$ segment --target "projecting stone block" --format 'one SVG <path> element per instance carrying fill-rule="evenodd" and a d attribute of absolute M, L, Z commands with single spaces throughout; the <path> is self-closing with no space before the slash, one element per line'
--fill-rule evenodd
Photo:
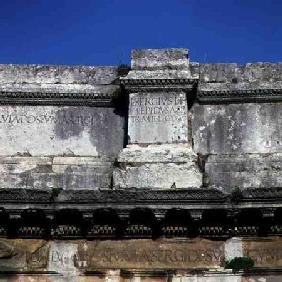
<path fill-rule="evenodd" d="M 142 70 L 156 70 L 154 69 L 160 70 L 164 69 L 169 70 L 174 69 L 179 70 L 183 69 L 187 69 L 189 65 L 188 56 L 188 49 L 180 48 L 172 48 L 168 49 L 136 49 L 132 51 L 132 68 L 137 70 L 141 69 Z"/>
<path fill-rule="evenodd" d="M 180 145 L 151 145 L 147 147 L 142 147 L 135 145 L 124 149 L 119 156 L 119 168 L 115 169 L 113 174 L 114 184 L 116 188 L 133 188 L 172 189 L 192 187 L 198 188 L 202 186 L 202 175 L 199 170 L 196 160 L 196 156 L 190 146 L 178 144 Z"/>
<path fill-rule="evenodd" d="M 130 94 L 129 114 L 128 125 L 128 133 L 129 143 L 143 143 L 147 144 L 152 143 L 173 143 L 188 142 L 188 132 L 187 101 L 185 92 L 177 93 L 169 92 L 171 93 L 136 93 Z"/>
<path fill-rule="evenodd" d="M 198 188 L 202 186 L 202 175 L 196 163 L 196 157 L 188 140 L 188 103 L 187 98 L 191 93 L 196 77 L 191 74 L 187 49 L 149 49 L 147 50 L 134 50 L 132 54 L 131 71 L 121 81 L 129 92 L 128 140 L 128 146 L 119 155 L 118 159 L 119 167 L 114 170 L 113 181 L 115 188 L 128 188 L 169 189 L 194 187 Z M 134 144 L 139 146 L 131 146 Z"/>
<path fill-rule="evenodd" d="M 114 177 L 115 181 L 114 183 L 115 187 L 122 188 L 132 188 L 165 189 L 172 189 L 193 187 L 194 188 L 198 188 L 202 186 L 202 178 L 201 174 L 195 165 L 187 163 L 181 164 L 174 163 L 162 164 L 150 164 L 146 163 L 139 166 L 135 166 L 125 165 L 125 168 L 114 170 Z"/>

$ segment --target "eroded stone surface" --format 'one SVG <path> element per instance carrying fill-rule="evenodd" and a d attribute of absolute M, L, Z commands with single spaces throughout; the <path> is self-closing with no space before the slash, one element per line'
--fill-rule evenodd
<path fill-rule="evenodd" d="M 175 269 L 179 270 L 186 269 L 217 269 L 224 270 L 221 267 L 223 261 L 236 256 L 250 256 L 255 262 L 255 267 L 265 267 L 276 268 L 282 266 L 282 259 L 281 238 L 277 237 L 267 237 L 269 238 L 250 239 L 241 239 L 242 252 L 236 251 L 238 246 L 238 239 L 236 238 L 226 241 L 214 241 L 203 239 L 164 239 L 152 240 L 148 239 L 126 240 L 96 240 L 92 241 L 80 240 L 49 241 L 30 239 L 0 239 L 0 264 L 1 270 L 7 270 L 26 271 L 30 270 L 47 271 L 53 271 L 57 273 L 83 273 L 87 271 L 118 269 L 148 269 L 152 270 L 161 269 Z M 235 248 L 233 253 L 230 243 Z"/>
<path fill-rule="evenodd" d="M 231 239 L 225 242 L 225 260 L 227 261 L 232 259 L 236 257 L 242 257 L 244 256 L 243 253 L 242 239 L 240 238 L 231 238 Z"/>
<path fill-rule="evenodd" d="M 273 238 L 267 238 L 259 239 L 261 238 L 243 241 L 243 253 L 254 260 L 255 266 L 259 267 L 280 268 L 281 268 L 282 262 L 282 249 L 281 238 L 279 237 Z"/>
<path fill-rule="evenodd" d="M 151 145 L 147 147 L 141 147 L 137 145 L 131 145 L 124 149 L 119 155 L 119 167 L 115 169 L 113 174 L 114 186 L 117 188 L 137 188 L 170 189 L 193 187 L 198 188 L 202 186 L 202 175 L 196 162 L 197 158 L 191 147 L 186 144 L 178 144 L 176 145 Z"/>
<path fill-rule="evenodd" d="M 212 105 L 195 105 L 192 110 L 193 122 L 192 133 L 193 131 L 194 148 L 196 152 L 206 155 L 206 161 L 205 170 L 209 177 L 209 183 L 222 188 L 229 192 L 236 187 L 244 188 L 251 187 L 275 187 L 280 186 L 282 175 L 282 162 L 281 153 L 282 145 L 280 133 L 282 117 L 281 116 L 281 103 L 246 103 L 244 104 Z"/>
<path fill-rule="evenodd" d="M 124 164 L 122 168 L 114 169 L 114 186 L 118 188 L 131 188 L 164 189 L 170 189 L 185 188 L 189 187 L 198 188 L 202 186 L 202 175 L 199 171 L 198 166 L 194 163 L 162 163 L 156 164 L 145 163 L 135 166 L 128 164 Z"/>
<path fill-rule="evenodd" d="M 1 276 L 2 281 L 157 281 L 161 282 L 168 278 L 174 281 L 200 281 L 204 282 L 217 281 L 227 282 L 232 281 L 261 281 L 276 282 L 281 280 L 281 274 L 270 273 L 238 274 L 232 274 L 230 270 L 224 270 L 221 266 L 223 261 L 230 257 L 226 252 L 235 241 L 212 241 L 200 239 L 165 239 L 153 240 L 93 241 L 78 240 L 68 241 L 55 241 L 51 242 L 39 240 L 0 239 L 0 265 L 1 271 L 15 271 L 14 275 Z M 274 268 L 281 267 L 281 238 L 269 237 L 257 239 L 242 239 L 243 251 L 242 255 L 251 257 L 255 262 L 255 267 L 265 267 Z M 189 271 L 195 269 L 207 269 L 202 273 L 194 274 Z M 35 275 L 19 274 L 22 272 L 27 273 L 33 271 Z M 233 257 L 239 254 L 230 252 Z M 175 272 L 165 272 L 173 269 Z"/>
<path fill-rule="evenodd" d="M 141 163 L 159 163 L 174 162 L 178 163 L 195 162 L 197 157 L 193 150 L 191 146 L 187 144 L 165 144 L 161 145 L 151 145 L 143 147 L 138 145 L 130 145 L 125 148 L 121 152 L 118 157 L 118 161 L 121 163 L 125 162 L 134 163 L 136 162 Z"/>
<path fill-rule="evenodd" d="M 20 157 L 4 157 L 0 158 L 0 171 L 1 175 L 0 184 L 0 188 L 15 188 L 38 189 L 54 188 L 71 189 L 92 189 L 109 188 L 111 184 L 113 165 L 111 160 L 97 157 Z"/>
<path fill-rule="evenodd" d="M 282 103 L 243 103 L 241 104 L 215 105 L 195 105 L 192 110 L 193 114 L 193 135 L 195 151 L 204 154 L 241 154 L 245 153 L 249 154 L 260 153 L 262 154 L 267 153 L 281 152 L 282 146 L 281 137 L 279 132 L 282 126 Z"/>
<path fill-rule="evenodd" d="M 0 64 L 0 85 L 17 84 L 45 84 L 51 86 L 56 84 L 58 85 L 62 84 L 66 86 L 67 85 L 99 85 L 111 84 L 117 77 L 117 67 L 111 67 L 75 66 L 67 66 L 45 65 L 15 65 L 11 64 L 7 65 Z"/>
<path fill-rule="evenodd" d="M 118 116 L 114 114 L 113 109 L 109 108 L 73 107 L 41 106 L 1 106 L 0 125 L 0 143 L 6 146 L 0 146 L 0 155 L 4 156 L 25 154 L 31 156 L 51 156 L 55 155 L 84 156 L 99 156 L 103 155 L 110 156 L 115 154 L 122 148 L 123 140 L 123 120 Z"/>
<path fill-rule="evenodd" d="M 252 187 L 262 188 L 265 187 L 279 187 L 282 180 L 282 157 L 281 153 L 265 154 L 254 154 L 239 154 L 217 155 L 208 155 L 205 166 L 205 170 L 209 177 L 209 184 L 220 187 L 226 191 L 229 192 L 236 187 L 240 187 L 242 189 Z"/>

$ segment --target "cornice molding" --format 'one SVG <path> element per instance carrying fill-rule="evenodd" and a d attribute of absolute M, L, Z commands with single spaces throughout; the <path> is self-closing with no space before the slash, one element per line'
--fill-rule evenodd
<path fill-rule="evenodd" d="M 55 105 L 62 106 L 66 105 L 79 106 L 83 105 L 88 106 L 104 107 L 112 105 L 112 95 L 108 93 L 89 93 L 91 92 L 83 93 L 76 93 L 66 92 L 62 93 L 54 92 L 16 92 L 0 91 L 0 105 L 9 105 L 7 104 L 15 105 Z"/>
<path fill-rule="evenodd" d="M 120 236 L 116 233 L 116 228 L 121 228 L 123 238 L 144 238 L 151 238 L 153 232 L 161 232 L 158 227 L 170 227 L 170 222 L 166 220 L 166 212 L 183 210 L 187 216 L 190 214 L 192 221 L 187 221 L 190 227 L 194 225 L 197 236 L 212 238 L 226 238 L 234 236 L 256 236 L 263 231 L 265 235 L 282 235 L 282 226 L 280 222 L 275 221 L 282 207 L 281 201 L 282 193 L 282 188 L 269 189 L 265 188 L 249 189 L 243 191 L 242 196 L 238 203 L 230 202 L 230 196 L 215 189 L 191 189 L 168 191 L 146 190 L 142 191 L 124 190 L 84 191 L 71 190 L 61 191 L 56 197 L 52 190 L 14 189 L 0 189 L 0 214 L 1 218 L 0 227 L 0 236 L 4 237 L 10 234 L 17 237 L 32 238 L 40 238 L 48 236 L 52 238 L 100 238 Z M 155 219 L 148 226 L 141 223 L 137 226 L 134 222 L 129 221 L 132 210 L 144 216 L 143 212 L 150 211 Z M 246 208 L 255 210 L 262 220 L 247 223 L 235 221 L 239 214 L 246 213 Z M 224 211 L 225 217 L 211 226 L 207 221 L 206 212 L 211 214 L 219 211 Z M 95 213 L 98 210 L 108 215 L 112 211 L 113 220 L 110 224 L 107 220 L 103 223 L 95 222 Z M 55 221 L 59 213 L 63 215 L 74 216 L 74 222 Z M 25 214 L 41 216 L 43 221 L 33 221 L 31 216 L 27 222 Z M 179 236 L 178 227 L 169 236 Z M 261 193 L 265 198 L 263 199 L 252 198 Z M 161 228 L 162 234 L 166 235 L 166 228 Z M 149 227 L 151 234 L 144 233 Z M 243 205 L 246 200 L 250 206 Z M 274 202 L 279 203 L 275 207 Z M 126 233 L 130 228 L 130 234 Z"/>
<path fill-rule="evenodd" d="M 243 102 L 275 102 L 282 101 L 282 89 L 253 89 L 231 90 L 224 90 L 218 89 L 220 90 L 197 90 L 197 100 L 201 103 L 216 103 L 220 104 L 220 103 Z"/>
<path fill-rule="evenodd" d="M 123 85 L 165 85 L 189 85 L 193 84 L 199 80 L 190 78 L 189 79 L 183 78 L 174 78 L 170 79 L 166 78 L 162 78 L 144 79 L 137 79 L 121 78 L 120 80 Z"/>
<path fill-rule="evenodd" d="M 151 92 L 166 91 L 164 92 L 174 91 L 178 92 L 189 91 L 193 89 L 197 83 L 198 79 L 191 79 L 177 78 L 169 79 L 165 78 L 165 79 L 160 78 L 152 79 L 133 79 L 121 78 L 120 81 L 121 85 L 130 93 L 135 92 Z"/>

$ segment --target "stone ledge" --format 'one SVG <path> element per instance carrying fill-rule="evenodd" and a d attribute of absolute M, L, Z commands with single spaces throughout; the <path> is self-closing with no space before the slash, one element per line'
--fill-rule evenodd
<path fill-rule="evenodd" d="M 187 144 L 164 144 L 160 145 L 151 145 L 145 146 L 133 145 L 129 145 L 125 148 L 121 152 L 118 157 L 118 162 L 123 163 L 166 163 L 172 162 L 179 163 L 196 162 L 197 156 L 193 151 L 192 147 Z"/>

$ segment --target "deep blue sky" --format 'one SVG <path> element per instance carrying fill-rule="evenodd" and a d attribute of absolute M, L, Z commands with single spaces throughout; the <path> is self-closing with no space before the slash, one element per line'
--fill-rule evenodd
<path fill-rule="evenodd" d="M 184 47 L 190 49 L 190 56 L 192 61 L 206 62 L 235 62 L 242 63 L 260 61 L 266 61 L 277 62 L 282 61 L 282 0 L 132 0 L 0 0 L 0 63 L 78 64 L 95 65 L 112 65 L 129 62 L 131 48 L 155 48 Z"/>

